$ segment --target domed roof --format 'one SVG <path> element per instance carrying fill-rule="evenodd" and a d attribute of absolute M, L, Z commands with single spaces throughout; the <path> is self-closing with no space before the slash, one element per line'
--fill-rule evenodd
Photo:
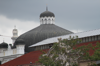
<path fill-rule="evenodd" d="M 17 31 L 17 29 L 13 29 L 13 31 Z"/>
<path fill-rule="evenodd" d="M 16 27 L 15 25 L 13 31 L 17 31 Z"/>
<path fill-rule="evenodd" d="M 17 45 L 21 45 L 25 44 L 25 41 L 23 39 L 19 39 L 15 41 L 16 46 Z"/>
<path fill-rule="evenodd" d="M 52 12 L 48 11 L 46 11 L 42 13 L 41 12 L 40 17 L 55 17 L 55 16 Z"/>
<path fill-rule="evenodd" d="M 4 42 L 0 44 L 0 48 L 8 48 L 8 44 Z"/>
<path fill-rule="evenodd" d="M 55 17 L 55 16 L 52 12 L 48 11 L 47 7 L 46 10 L 46 11 L 40 14 L 40 17 Z"/>
<path fill-rule="evenodd" d="M 53 24 L 43 24 L 39 26 L 34 29 L 31 30 L 23 34 L 16 39 L 16 41 L 20 39 L 23 39 L 25 42 L 25 52 L 29 52 L 35 50 L 33 48 L 29 48 L 29 46 L 41 41 L 48 38 L 49 38 L 58 36 L 74 33 L 68 30 L 66 30 Z M 16 44 L 17 43 L 13 44 L 16 45 Z"/>

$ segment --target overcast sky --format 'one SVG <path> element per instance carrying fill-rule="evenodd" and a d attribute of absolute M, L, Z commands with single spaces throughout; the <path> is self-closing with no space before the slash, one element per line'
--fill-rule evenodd
<path fill-rule="evenodd" d="M 0 0 L 0 34 L 3 35 L 8 36 L 10 37 L 6 37 L 0 36 L 0 43 L 4 42 L 3 41 L 3 40 L 8 43 L 12 43 L 11 36 L 12 38 L 12 31 L 15 25 L 19 32 L 19 36 L 20 35 L 25 32 L 36 27 L 40 25 L 39 17 L 41 13 L 45 11 L 46 9 L 46 3 L 48 6 L 48 10 L 54 13 L 55 15 L 55 24 L 68 30 L 75 32 L 79 32 L 91 30 L 98 29 L 100 29 L 100 0 Z"/>

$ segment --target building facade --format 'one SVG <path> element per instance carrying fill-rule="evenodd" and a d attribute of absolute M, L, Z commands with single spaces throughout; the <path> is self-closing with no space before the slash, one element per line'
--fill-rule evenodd
<path fill-rule="evenodd" d="M 74 33 L 66 29 L 64 29 L 56 25 L 55 24 L 55 17 L 54 13 L 53 13 L 47 10 L 49 9 L 46 7 L 46 11 L 44 11 L 44 12 L 40 14 L 40 26 L 37 27 L 29 31 L 24 33 L 18 37 L 18 30 L 15 28 L 13 31 L 13 38 L 12 36 L 13 43 L 14 45 L 12 46 L 5 43 L 4 42 L 0 44 L 0 60 L 3 65 L 1 66 L 6 65 L 11 65 L 15 64 L 17 66 L 17 65 L 21 65 L 30 63 L 30 61 L 34 61 L 31 63 L 35 63 L 35 61 L 37 61 L 39 57 L 40 54 L 43 54 L 38 50 L 43 50 L 50 49 L 54 43 L 54 42 L 58 42 L 58 40 L 56 39 L 60 38 L 65 39 L 67 38 L 68 40 L 69 36 L 78 36 L 78 38 L 82 40 L 80 44 L 84 44 L 93 43 L 95 44 L 98 40 L 100 43 L 100 29 L 89 31 L 77 33 Z M 24 61 L 19 61 L 22 60 Z M 18 62 L 20 63 L 15 63 Z M 18 59 L 15 59 L 16 58 Z M 6 63 L 7 62 L 9 63 Z"/>

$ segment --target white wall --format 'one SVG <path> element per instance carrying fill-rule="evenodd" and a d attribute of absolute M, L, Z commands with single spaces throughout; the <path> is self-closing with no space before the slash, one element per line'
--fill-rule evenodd
<path fill-rule="evenodd" d="M 26 45 L 16 45 L 17 49 L 16 47 L 17 53 L 18 54 L 24 54 L 24 46 Z"/>
<path fill-rule="evenodd" d="M 11 49 L 8 45 L 8 49 L 2 48 L 0 48 L 0 57 L 13 55 L 20 54 L 24 54 L 24 45 L 17 45 L 15 49 Z"/>
<path fill-rule="evenodd" d="M 11 49 L 9 45 L 7 49 L 3 48 L 0 48 L 0 60 L 2 63 L 2 64 L 16 58 L 24 54 L 24 46 L 26 45 L 17 45 L 16 48 L 12 49 Z"/>
<path fill-rule="evenodd" d="M 55 24 L 55 17 L 41 17 L 40 20 L 40 24 Z M 46 20 L 45 21 L 45 19 L 46 19 Z"/>

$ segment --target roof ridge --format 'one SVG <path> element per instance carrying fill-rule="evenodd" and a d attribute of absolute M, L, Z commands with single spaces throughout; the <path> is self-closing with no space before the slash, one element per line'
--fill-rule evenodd
<path fill-rule="evenodd" d="M 89 30 L 81 32 L 75 33 L 74 34 L 82 33 L 91 31 L 100 30 L 100 29 L 95 29 L 93 30 Z"/>

